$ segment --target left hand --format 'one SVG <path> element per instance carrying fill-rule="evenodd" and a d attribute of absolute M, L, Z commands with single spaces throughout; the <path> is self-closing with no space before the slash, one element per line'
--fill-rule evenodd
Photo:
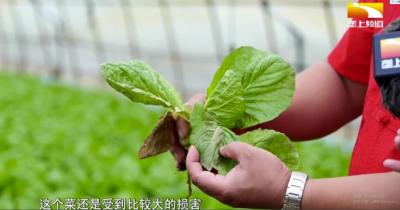
<path fill-rule="evenodd" d="M 287 167 L 275 156 L 271 153 L 244 143 L 237 142 L 233 142 L 220 149 L 220 154 L 225 157 L 238 161 L 238 165 L 231 170 L 228 174 L 224 176 L 203 170 L 199 160 L 199 154 L 195 146 L 191 146 L 187 155 L 186 165 L 193 183 L 206 193 L 216 198 L 222 202 L 235 207 L 254 208 L 269 208 L 278 209 L 282 208 L 285 193 L 291 173 Z"/>
<path fill-rule="evenodd" d="M 175 160 L 176 164 L 178 170 L 185 170 L 185 163 L 187 151 L 180 143 L 175 143 L 170 150 Z M 188 137 L 190 133 L 190 123 L 181 117 L 177 117 L 176 121 L 176 125 L 178 134 L 179 141 Z M 197 93 L 186 102 L 185 105 L 191 109 L 192 109 L 195 104 L 198 103 L 203 103 L 205 99 L 205 95 L 201 93 Z"/>
<path fill-rule="evenodd" d="M 388 159 L 386 159 L 383 163 L 385 167 L 386 167 L 395 171 L 396 171 L 400 172 L 400 160 Z M 394 139 L 394 143 L 399 151 L 400 153 L 400 129 L 399 129 L 395 138 Z"/>

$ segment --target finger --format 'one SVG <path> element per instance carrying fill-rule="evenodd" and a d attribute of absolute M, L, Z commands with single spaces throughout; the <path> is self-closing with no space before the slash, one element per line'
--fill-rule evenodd
<path fill-rule="evenodd" d="M 400 161 L 391 159 L 386 159 L 383 163 L 383 165 L 387 168 L 391 169 L 395 171 L 400 172 Z"/>
<path fill-rule="evenodd" d="M 395 144 L 397 149 L 400 150 L 400 136 L 396 136 L 394 140 Z"/>
<path fill-rule="evenodd" d="M 223 194 L 224 190 L 225 190 L 230 187 L 226 184 L 226 180 L 225 176 L 224 176 L 207 171 L 203 171 L 198 174 L 193 176 L 191 174 L 191 178 L 194 184 L 200 189 L 204 192 L 211 196 L 218 198 L 216 199 L 220 199 Z"/>
<path fill-rule="evenodd" d="M 397 130 L 397 135 L 400 135 L 400 129 Z"/>
<path fill-rule="evenodd" d="M 191 145 L 187 154 L 186 161 L 186 166 L 189 172 L 189 174 L 192 178 L 195 174 L 198 174 L 203 171 L 202 167 L 199 161 L 200 161 L 199 158 L 200 160 L 199 154 L 195 146 Z"/>
<path fill-rule="evenodd" d="M 188 100 L 185 104 L 186 105 L 190 107 L 193 107 L 196 103 L 200 102 L 204 102 L 205 98 L 205 95 L 201 93 L 198 93 L 196 94 Z"/>
<path fill-rule="evenodd" d="M 242 162 L 250 156 L 251 156 L 252 151 L 253 147 L 248 144 L 240 142 L 232 142 L 225 146 L 220 149 L 220 154 L 225 157 L 228 158 L 239 161 L 239 163 Z"/>
<path fill-rule="evenodd" d="M 186 162 L 186 166 L 189 172 L 189 174 L 193 183 L 206 193 L 212 196 L 217 196 L 221 195 L 222 190 L 225 188 L 224 185 L 225 182 L 223 177 L 217 174 L 214 174 L 208 171 L 204 171 L 199 161 L 199 154 L 196 148 L 192 145 L 189 149 L 187 156 Z"/>

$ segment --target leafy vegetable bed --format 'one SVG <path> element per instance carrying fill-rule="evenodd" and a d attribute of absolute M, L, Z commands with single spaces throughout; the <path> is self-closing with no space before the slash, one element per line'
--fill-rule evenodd
<path fill-rule="evenodd" d="M 138 161 L 133 151 L 139 150 L 141 141 L 151 130 L 151 126 L 157 122 L 161 110 L 145 108 L 139 105 L 135 105 L 124 98 L 102 91 L 96 91 L 84 90 L 57 83 L 42 81 L 36 78 L 20 75 L 8 74 L 0 71 L 0 209 L 31 208 L 40 208 L 40 198 L 48 198 L 54 201 L 57 197 L 62 198 L 151 198 L 183 198 L 187 196 L 186 174 L 174 172 L 171 167 L 174 163 L 170 154 L 165 154 L 152 159 Z M 193 197 L 202 199 L 204 208 L 219 208 L 223 205 L 195 189 Z"/>
<path fill-rule="evenodd" d="M 55 83 L 44 82 L 37 78 L 0 72 L 0 209 L 39 208 L 40 198 L 49 198 L 53 200 L 57 197 L 63 198 L 70 197 L 82 198 L 87 197 L 94 198 L 117 197 L 128 198 L 185 197 L 187 193 L 186 174 L 175 172 L 170 167 L 174 164 L 170 154 L 165 154 L 152 158 L 139 161 L 134 153 L 157 121 L 161 111 L 133 104 L 124 98 L 100 91 L 89 91 Z M 346 175 L 349 153 L 343 154 L 338 146 L 328 146 L 320 142 L 296 144 L 301 157 L 300 170 L 310 173 L 314 177 Z M 224 208 L 222 204 L 205 195 L 195 188 L 192 197 L 202 199 L 202 208 Z"/>

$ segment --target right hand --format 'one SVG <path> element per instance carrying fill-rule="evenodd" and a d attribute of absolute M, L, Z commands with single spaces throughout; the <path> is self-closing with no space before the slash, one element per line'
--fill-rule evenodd
<path fill-rule="evenodd" d="M 170 150 L 175 160 L 178 170 L 185 170 L 185 164 L 187 151 L 183 146 L 179 144 L 175 144 Z M 187 138 L 189 136 L 190 132 L 190 125 L 188 121 L 180 117 L 179 116 L 176 120 L 177 132 L 178 132 L 179 142 L 183 139 Z M 203 103 L 205 99 L 205 95 L 201 93 L 197 93 L 184 104 L 190 108 L 193 108 L 194 105 L 199 102 Z"/>
<path fill-rule="evenodd" d="M 200 162 L 199 153 L 194 145 L 191 146 L 188 153 L 186 162 L 190 177 L 193 183 L 197 186 L 204 192 L 214 197 L 220 201 L 233 207 L 250 208 L 279 209 L 283 207 L 283 200 L 291 173 L 284 163 L 271 153 L 259 148 L 240 142 L 231 142 L 218 151 L 223 157 L 235 160 L 239 163 L 225 175 L 215 174 L 209 171 L 204 170 Z"/>

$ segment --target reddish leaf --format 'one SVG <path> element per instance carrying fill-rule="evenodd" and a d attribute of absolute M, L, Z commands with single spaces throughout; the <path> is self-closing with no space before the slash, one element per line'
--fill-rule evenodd
<path fill-rule="evenodd" d="M 140 160 L 149 157 L 154 156 L 167 151 L 171 148 L 176 141 L 177 136 L 176 135 L 176 124 L 175 120 L 170 112 L 169 112 L 160 120 L 155 128 L 145 142 L 141 147 L 138 154 Z"/>

